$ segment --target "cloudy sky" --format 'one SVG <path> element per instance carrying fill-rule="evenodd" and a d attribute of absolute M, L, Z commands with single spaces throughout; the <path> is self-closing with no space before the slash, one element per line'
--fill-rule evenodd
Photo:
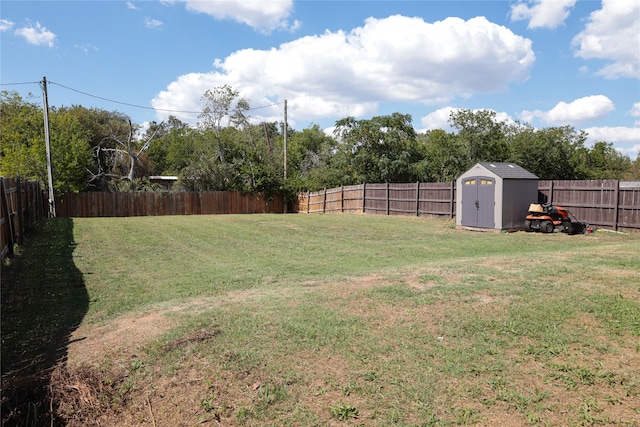
<path fill-rule="evenodd" d="M 504 1 L 358 0 L 348 1 L 306 0 L 29 1 L 0 1 L 0 89 L 34 94 L 41 103 L 40 81 L 47 76 L 50 106 L 80 105 L 124 112 L 138 123 L 163 120 L 172 115 L 195 125 L 205 91 L 228 83 L 250 102 L 253 121 L 282 121 L 285 98 L 288 104 L 288 123 L 299 131 L 315 123 L 326 129 L 345 116 L 364 118 L 396 112 L 411 114 L 417 131 L 440 128 L 450 131 L 447 121 L 452 108 L 493 109 L 501 119 L 525 121 L 538 128 L 569 125 L 589 132 L 589 143 L 599 140 L 610 142 L 623 153 L 635 158 L 640 150 L 640 1 L 631 0 L 544 0 Z"/>

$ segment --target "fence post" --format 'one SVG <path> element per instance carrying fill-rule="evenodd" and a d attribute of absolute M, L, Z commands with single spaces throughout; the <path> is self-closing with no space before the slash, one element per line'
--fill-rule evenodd
<path fill-rule="evenodd" d="M 387 181 L 386 186 L 386 215 L 389 215 L 390 209 L 390 202 L 389 198 L 390 198 L 389 188 L 389 184 Z"/>
<path fill-rule="evenodd" d="M 22 181 L 19 175 L 16 179 L 16 186 L 17 208 L 17 219 L 18 223 L 17 228 L 17 237 L 16 242 L 21 245 L 23 241 L 24 225 L 24 216 L 22 208 Z"/>
<path fill-rule="evenodd" d="M 344 211 L 344 185 L 342 185 L 341 188 L 341 213 L 345 212 Z"/>
<path fill-rule="evenodd" d="M 326 213 L 326 194 L 327 190 L 325 186 L 323 196 L 323 213 Z"/>
<path fill-rule="evenodd" d="M 366 183 L 363 183 L 362 186 L 362 211 L 364 215 L 366 208 Z"/>
<path fill-rule="evenodd" d="M 551 180 L 549 186 L 549 198 L 548 203 L 553 203 L 553 198 L 554 180 Z"/>
<path fill-rule="evenodd" d="M 420 181 L 416 182 L 416 216 L 419 216 L 419 203 L 420 185 Z"/>
<path fill-rule="evenodd" d="M 619 203 L 620 205 L 619 194 L 620 182 L 619 180 L 615 180 L 615 186 L 614 193 L 613 202 L 615 205 L 613 223 L 614 227 L 614 231 L 618 231 L 619 209 Z"/>
<path fill-rule="evenodd" d="M 450 195 L 451 193 L 450 201 L 451 199 L 449 217 L 453 219 L 455 212 L 456 194 L 455 195 L 456 189 L 456 181 L 451 181 L 450 186 Z"/>
<path fill-rule="evenodd" d="M 310 193 L 311 193 L 308 189 L 307 194 L 307 214 L 311 213 L 310 212 Z"/>
<path fill-rule="evenodd" d="M 4 233 L 7 239 L 5 243 L 7 245 L 6 256 L 12 256 L 13 254 L 14 239 L 13 226 L 12 221 L 9 209 L 7 195 L 4 178 L 0 177 L 0 208 L 2 211 L 4 218 L 4 223 L 2 226 L 4 229 Z M 4 250 L 4 248 L 0 248 L 0 251 Z"/>

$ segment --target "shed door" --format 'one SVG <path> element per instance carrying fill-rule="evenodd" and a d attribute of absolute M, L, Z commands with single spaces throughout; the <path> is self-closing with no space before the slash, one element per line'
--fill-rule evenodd
<path fill-rule="evenodd" d="M 463 180 L 462 191 L 462 216 L 461 225 L 466 226 L 485 228 L 494 228 L 495 185 L 495 180 L 488 177 L 471 177 Z"/>

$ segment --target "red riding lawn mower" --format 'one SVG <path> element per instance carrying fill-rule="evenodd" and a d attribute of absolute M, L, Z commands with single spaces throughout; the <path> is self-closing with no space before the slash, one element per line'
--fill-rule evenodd
<path fill-rule="evenodd" d="M 575 234 L 584 233 L 588 228 L 587 224 L 579 221 L 565 208 L 548 203 L 530 204 L 529 208 L 529 212 L 524 221 L 524 230 L 528 232 L 539 231 L 546 233 L 551 233 L 557 230 L 571 235 Z"/>

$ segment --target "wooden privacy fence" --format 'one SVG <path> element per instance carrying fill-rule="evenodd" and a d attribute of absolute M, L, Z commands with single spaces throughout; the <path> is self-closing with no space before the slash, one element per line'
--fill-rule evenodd
<path fill-rule="evenodd" d="M 298 213 L 320 213 L 343 212 L 394 215 L 432 215 L 454 217 L 456 212 L 456 182 L 446 182 L 444 183 L 407 183 L 365 184 L 341 187 L 314 192 L 298 193 Z M 557 180 L 551 181 L 541 180 L 538 184 L 540 202 L 550 202 L 568 208 L 578 220 L 594 225 L 616 229 L 640 229 L 640 182 L 609 180 Z"/>
<path fill-rule="evenodd" d="M 15 244 L 22 243 L 27 226 L 31 225 L 37 220 L 46 216 L 48 211 L 46 194 L 37 181 L 31 181 L 19 178 L 8 178 L 0 177 L 0 261 L 13 255 Z"/>
<path fill-rule="evenodd" d="M 283 199 L 279 194 L 268 200 L 262 196 L 231 191 L 212 191 L 207 192 L 88 192 L 68 195 L 56 200 L 56 209 L 58 217 L 116 217 L 182 215 L 214 214 L 282 213 L 284 208 Z"/>
<path fill-rule="evenodd" d="M 579 220 L 589 224 L 612 228 L 616 230 L 620 228 L 627 229 L 640 229 L 640 181 L 596 180 L 575 181 L 571 180 L 540 180 L 538 188 L 541 201 L 548 201 L 566 208 Z"/>
<path fill-rule="evenodd" d="M 455 216 L 456 190 L 454 182 L 436 183 L 400 183 L 366 184 L 346 186 L 314 192 L 300 193 L 298 199 L 298 212 L 305 213 L 321 213 L 340 212 L 363 213 L 390 215 L 439 215 L 451 217 Z"/>

